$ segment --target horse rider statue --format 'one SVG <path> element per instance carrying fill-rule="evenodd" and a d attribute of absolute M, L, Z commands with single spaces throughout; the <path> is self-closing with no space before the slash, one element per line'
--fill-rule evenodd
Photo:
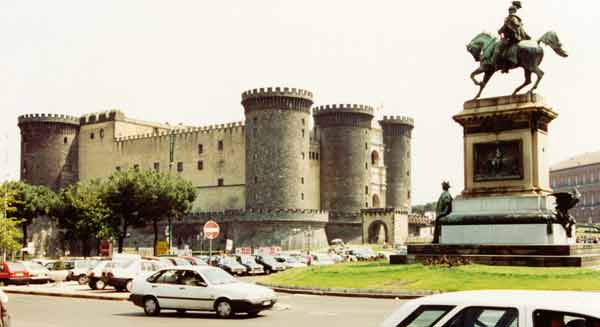
<path fill-rule="evenodd" d="M 495 49 L 492 62 L 504 73 L 508 73 L 510 68 L 510 61 L 517 62 L 517 60 L 511 60 L 508 54 L 510 48 L 515 45 L 524 40 L 531 40 L 531 38 L 525 31 L 522 20 L 517 14 L 518 9 L 522 9 L 521 1 L 513 1 L 509 9 L 509 15 L 505 18 L 503 26 L 498 31 L 498 33 L 501 37 L 501 41 Z"/>

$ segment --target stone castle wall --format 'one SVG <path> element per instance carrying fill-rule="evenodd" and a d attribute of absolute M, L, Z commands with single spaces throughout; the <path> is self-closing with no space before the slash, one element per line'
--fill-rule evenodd
<path fill-rule="evenodd" d="M 414 123 L 411 118 L 398 116 L 385 117 L 379 122 L 383 130 L 383 141 L 385 146 L 386 152 L 384 159 L 386 169 L 387 183 L 386 207 L 402 208 L 408 210 L 411 208 L 411 197 L 410 193 L 411 189 L 411 136 Z"/>

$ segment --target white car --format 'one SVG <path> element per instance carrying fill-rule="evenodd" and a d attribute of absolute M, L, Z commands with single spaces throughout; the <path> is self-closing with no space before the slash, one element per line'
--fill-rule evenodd
<path fill-rule="evenodd" d="M 106 284 L 102 277 L 102 271 L 108 266 L 117 265 L 120 263 L 110 260 L 101 260 L 96 263 L 92 268 L 88 270 L 87 276 L 88 282 L 88 286 L 93 290 L 104 289 L 106 286 Z"/>
<path fill-rule="evenodd" d="M 113 287 L 120 292 L 127 290 L 130 293 L 132 289 L 133 279 L 138 276 L 146 277 L 166 266 L 158 261 L 152 260 L 144 260 L 135 258 L 127 261 L 115 261 L 119 263 L 108 265 L 102 270 L 102 278 L 105 284 Z"/>
<path fill-rule="evenodd" d="M 306 267 L 308 266 L 304 263 L 300 262 L 297 258 L 291 256 L 279 255 L 281 256 L 276 256 L 275 259 L 279 262 L 285 265 L 287 269 L 294 268 L 301 268 Z"/>
<path fill-rule="evenodd" d="M 47 283 L 51 281 L 50 272 L 47 268 L 40 264 L 36 262 L 30 261 L 20 261 L 25 267 L 29 274 L 30 279 L 32 283 Z"/>
<path fill-rule="evenodd" d="M 96 264 L 99 260 L 73 260 L 73 268 L 69 270 L 68 274 L 66 278 L 67 281 L 77 281 L 79 285 L 84 285 L 88 283 L 88 278 L 87 274 Z"/>
<path fill-rule="evenodd" d="M 332 258 L 332 257 L 327 254 L 323 253 L 314 253 L 316 254 L 312 254 L 312 259 L 310 264 L 313 265 L 317 266 L 326 265 L 331 265 L 335 264 L 335 262 Z"/>
<path fill-rule="evenodd" d="M 238 281 L 222 269 L 209 266 L 171 266 L 160 270 L 146 279 L 139 277 L 133 280 L 133 288 L 129 299 L 136 305 L 144 308 L 144 312 L 148 315 L 158 315 L 161 310 L 175 310 L 180 313 L 190 310 L 207 311 L 215 311 L 219 317 L 226 318 L 240 312 L 245 312 L 253 316 L 257 315 L 260 311 L 272 308 L 277 300 L 274 291 L 268 288 Z"/>
<path fill-rule="evenodd" d="M 382 327 L 555 327 L 600 327 L 600 293 L 586 292 L 540 291 L 511 291 L 495 290 L 493 291 L 471 291 L 441 294 L 426 297 L 406 302 L 383 322 Z"/>

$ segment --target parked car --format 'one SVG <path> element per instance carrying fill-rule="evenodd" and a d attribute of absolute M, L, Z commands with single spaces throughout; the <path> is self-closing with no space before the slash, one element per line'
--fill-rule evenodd
<path fill-rule="evenodd" d="M 247 268 L 239 263 L 234 257 L 221 257 L 217 264 L 217 268 L 218 267 L 233 275 L 244 275 L 246 272 Z"/>
<path fill-rule="evenodd" d="M 308 266 L 306 264 L 301 262 L 296 258 L 292 256 L 279 255 L 281 256 L 276 256 L 275 259 L 279 262 L 285 265 L 287 269 L 294 268 L 300 268 Z"/>
<path fill-rule="evenodd" d="M 406 302 L 394 312 L 382 323 L 381 327 L 411 327 L 416 326 L 439 327 L 514 327 L 518 326 L 539 327 L 600 327 L 600 293 L 586 292 L 540 291 L 508 291 L 497 290 L 493 291 L 471 291 L 439 294 Z"/>
<path fill-rule="evenodd" d="M 335 264 L 335 263 L 332 258 L 328 254 L 322 253 L 313 253 L 311 256 L 311 265 L 330 265 Z"/>
<path fill-rule="evenodd" d="M 102 278 L 102 274 L 103 270 L 107 267 L 111 267 L 120 263 L 115 261 L 109 260 L 101 260 L 92 268 L 88 272 L 87 277 L 88 275 L 88 285 L 91 289 L 95 290 L 99 289 L 103 289 L 106 287 L 106 283 Z"/>
<path fill-rule="evenodd" d="M 66 279 L 68 281 L 77 281 L 79 285 L 84 285 L 88 283 L 88 278 L 87 274 L 92 267 L 99 261 L 96 260 L 73 260 L 73 268 L 69 270 Z"/>
<path fill-rule="evenodd" d="M 116 261 L 119 263 L 108 265 L 103 269 L 102 278 L 106 285 L 114 287 L 119 292 L 126 291 L 131 292 L 133 281 L 134 278 L 138 276 L 145 276 L 147 277 L 158 270 L 164 267 L 159 261 L 153 260 L 144 260 L 140 258 L 132 258 L 131 260 L 123 261 Z"/>
<path fill-rule="evenodd" d="M 269 256 L 257 255 L 256 257 L 255 255 L 256 262 L 262 265 L 263 267 L 264 273 L 268 274 L 286 270 L 286 266 L 276 260 L 273 256 Z"/>
<path fill-rule="evenodd" d="M 2 262 L 0 265 L 0 283 L 5 285 L 12 284 L 29 284 L 30 280 L 29 274 L 26 268 L 22 263 L 16 262 Z"/>
<path fill-rule="evenodd" d="M 246 268 L 246 274 L 253 275 L 260 274 L 264 273 L 264 267 L 260 264 L 258 264 L 253 256 L 247 255 L 237 255 L 236 258 L 237 261 Z"/>
<path fill-rule="evenodd" d="M 35 262 L 29 261 L 23 261 L 19 262 L 22 263 L 29 274 L 31 284 L 32 283 L 47 283 L 51 281 L 50 271 L 46 268 L 40 264 Z"/>
<path fill-rule="evenodd" d="M 187 260 L 192 265 L 199 266 L 203 266 L 207 265 L 207 263 L 199 258 L 191 256 L 187 256 L 185 257 L 180 257 L 183 259 Z"/>
<path fill-rule="evenodd" d="M 361 247 L 357 247 L 359 248 L 354 248 L 350 249 L 348 254 L 352 255 L 356 257 L 358 261 L 368 261 L 377 259 L 377 253 L 375 253 L 371 248 Z"/>
<path fill-rule="evenodd" d="M 272 308 L 277 300 L 274 292 L 268 288 L 252 284 L 241 282 L 219 268 L 208 266 L 185 266 L 181 267 L 174 266 L 164 268 L 147 278 L 138 277 L 134 280 L 132 292 L 130 299 L 134 304 L 143 308 L 145 313 L 152 316 L 158 315 L 163 310 L 174 310 L 183 314 L 186 310 L 215 311 L 219 317 L 228 318 L 239 312 L 245 312 L 251 315 L 257 315 L 260 311 Z"/>
<path fill-rule="evenodd" d="M 182 257 L 170 256 L 161 256 L 157 258 L 164 262 L 165 262 L 169 261 L 171 265 L 178 266 L 188 266 L 193 264 L 188 260 Z"/>

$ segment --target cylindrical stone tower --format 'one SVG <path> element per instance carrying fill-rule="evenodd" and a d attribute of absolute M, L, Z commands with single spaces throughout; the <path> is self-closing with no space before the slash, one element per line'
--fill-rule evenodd
<path fill-rule="evenodd" d="M 405 209 L 410 211 L 411 204 L 411 134 L 414 126 L 414 122 L 412 118 L 401 116 L 385 116 L 379 122 L 383 130 L 383 140 L 385 148 L 384 163 L 386 167 L 386 182 L 387 186 L 386 195 L 386 206 Z"/>
<path fill-rule="evenodd" d="M 321 187 L 321 209 L 337 212 L 358 212 L 368 204 L 369 192 L 368 187 L 370 182 L 368 165 L 370 158 L 369 148 L 371 123 L 373 116 L 373 108 L 365 105 L 343 105 L 316 106 L 313 113 L 317 127 L 320 131 L 321 143 L 320 183 Z"/>
<path fill-rule="evenodd" d="M 78 150 L 79 118 L 65 115 L 45 114 L 29 114 L 18 117 L 18 125 L 21 131 L 21 180 L 30 184 L 47 186 L 55 190 L 78 181 Z"/>
<path fill-rule="evenodd" d="M 304 179 L 308 171 L 309 135 L 309 125 L 310 111 L 313 101 L 313 96 L 311 92 L 304 90 L 292 88 L 264 88 L 247 91 L 242 94 L 242 104 L 245 110 L 245 144 L 246 208 L 282 208 L 301 209 L 306 208 Z"/>

